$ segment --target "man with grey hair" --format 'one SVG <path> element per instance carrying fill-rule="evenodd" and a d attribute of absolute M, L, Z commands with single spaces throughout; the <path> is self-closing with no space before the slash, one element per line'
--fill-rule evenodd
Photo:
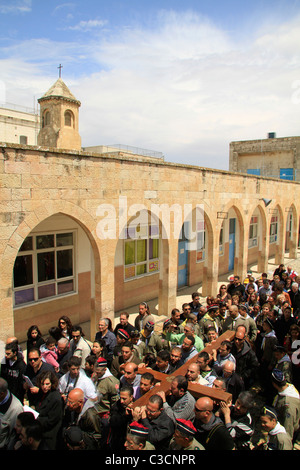
<path fill-rule="evenodd" d="M 226 361 L 223 365 L 222 370 L 222 377 L 225 379 L 226 383 L 226 390 L 227 392 L 232 394 L 232 401 L 234 404 L 241 391 L 244 391 L 245 388 L 244 383 L 242 379 L 239 374 L 236 373 L 236 365 L 234 362 L 230 361 Z"/>
<path fill-rule="evenodd" d="M 109 322 L 108 318 L 100 318 L 98 325 L 99 329 L 99 333 L 98 331 L 95 336 L 95 341 L 100 339 L 104 340 L 106 345 L 107 351 L 108 367 L 110 367 L 113 359 L 113 355 L 114 349 L 117 345 L 117 340 L 115 334 L 111 331 L 109 329 Z"/>
<path fill-rule="evenodd" d="M 1 415 L 0 424 L 0 450 L 5 450 L 10 439 L 12 433 L 14 429 L 16 423 L 17 417 L 23 410 L 23 406 L 20 400 L 11 393 L 8 388 L 8 384 L 6 380 L 0 377 L 0 417 Z"/>
<path fill-rule="evenodd" d="M 300 299 L 299 284 L 295 282 L 293 282 L 291 286 L 291 288 L 288 292 L 291 302 L 291 306 L 293 309 L 293 314 L 296 318 L 299 313 L 300 309 Z"/>
<path fill-rule="evenodd" d="M 59 371 L 57 374 L 59 379 L 62 375 L 63 375 L 68 372 L 68 362 L 69 360 L 72 356 L 72 351 L 70 347 L 70 341 L 65 337 L 58 339 L 57 346 L 57 361 L 59 364 Z"/>

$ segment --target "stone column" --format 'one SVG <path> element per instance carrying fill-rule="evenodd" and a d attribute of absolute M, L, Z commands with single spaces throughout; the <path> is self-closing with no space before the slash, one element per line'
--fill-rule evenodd
<path fill-rule="evenodd" d="M 171 310 L 176 307 L 177 285 L 178 254 L 178 240 L 176 239 L 169 240 L 163 239 L 161 244 L 162 248 L 162 252 L 160 258 L 160 272 L 159 287 L 158 310 L 158 315 L 170 315 Z"/>
<path fill-rule="evenodd" d="M 115 286 L 114 277 L 114 263 L 116 244 L 116 240 L 111 240 L 107 239 L 105 240 L 99 240 L 97 244 L 100 255 L 100 262 L 96 258 L 95 263 L 95 294 L 94 309 L 91 315 L 91 323 L 90 328 L 92 340 L 98 330 L 98 323 L 100 318 L 109 318 L 114 321 Z"/>

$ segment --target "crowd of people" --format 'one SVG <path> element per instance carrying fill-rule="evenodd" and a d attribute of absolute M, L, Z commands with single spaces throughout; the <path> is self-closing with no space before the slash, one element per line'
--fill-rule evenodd
<path fill-rule="evenodd" d="M 69 317 L 63 316 L 44 336 L 37 325 L 31 325 L 27 333 L 26 353 L 21 347 L 17 337 L 7 338 L 0 373 L 0 450 L 99 450 L 109 452 L 122 452 L 126 450 L 181 451 L 210 450 L 295 450 L 300 449 L 300 294 L 300 276 L 290 268 L 280 265 L 269 279 L 265 272 L 256 280 L 251 274 L 242 282 L 238 275 L 230 278 L 229 283 L 221 284 L 219 292 L 203 301 L 197 291 L 192 294 L 191 301 L 182 305 L 182 309 L 174 308 L 167 319 L 159 328 L 146 302 L 141 302 L 133 325 L 129 321 L 129 313 L 122 312 L 115 326 L 109 318 L 99 318 L 99 329 L 93 341 L 87 339 L 80 325 L 73 325 Z M 189 384 L 200 384 L 207 387 L 207 396 L 196 396 L 189 392 Z M 163 392 L 156 375 L 172 375 L 169 390 Z M 212 388 L 231 394 L 231 402 L 213 399 Z M 229 329 L 233 332 L 233 340 L 222 340 L 217 348 L 213 347 L 217 339 Z M 143 406 L 134 406 L 135 401 L 154 388 Z M 180 374 L 180 367 L 188 362 L 186 374 Z M 204 348 L 211 344 L 210 353 Z"/>

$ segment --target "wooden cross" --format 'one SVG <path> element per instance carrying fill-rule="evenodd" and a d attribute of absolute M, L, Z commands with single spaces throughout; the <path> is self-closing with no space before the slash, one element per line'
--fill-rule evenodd
<path fill-rule="evenodd" d="M 142 406 L 147 404 L 150 397 L 160 391 L 164 391 L 167 395 L 169 392 L 170 384 L 176 376 L 180 375 L 185 376 L 188 368 L 190 364 L 196 362 L 198 353 L 170 375 L 155 371 L 149 368 L 145 368 L 139 369 L 138 373 L 142 374 L 146 372 L 150 372 L 154 376 L 155 382 L 160 382 L 160 385 L 152 387 L 149 391 L 138 399 L 133 404 L 133 408 Z M 189 382 L 188 387 L 188 391 L 197 399 L 202 396 L 206 396 L 217 402 L 223 401 L 229 403 L 232 399 L 232 395 L 229 393 L 203 385 Z M 225 340 L 232 341 L 234 335 L 234 331 L 228 330 L 227 331 L 217 338 L 217 339 L 214 343 L 207 346 L 200 352 L 205 351 L 211 355 L 213 349 L 218 349 L 221 343 Z"/>

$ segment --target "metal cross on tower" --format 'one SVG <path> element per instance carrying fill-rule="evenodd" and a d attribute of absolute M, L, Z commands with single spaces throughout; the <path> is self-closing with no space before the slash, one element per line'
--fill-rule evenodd
<path fill-rule="evenodd" d="M 61 69 L 64 67 L 60 64 L 57 68 L 59 69 L 59 78 L 61 78 Z"/>

